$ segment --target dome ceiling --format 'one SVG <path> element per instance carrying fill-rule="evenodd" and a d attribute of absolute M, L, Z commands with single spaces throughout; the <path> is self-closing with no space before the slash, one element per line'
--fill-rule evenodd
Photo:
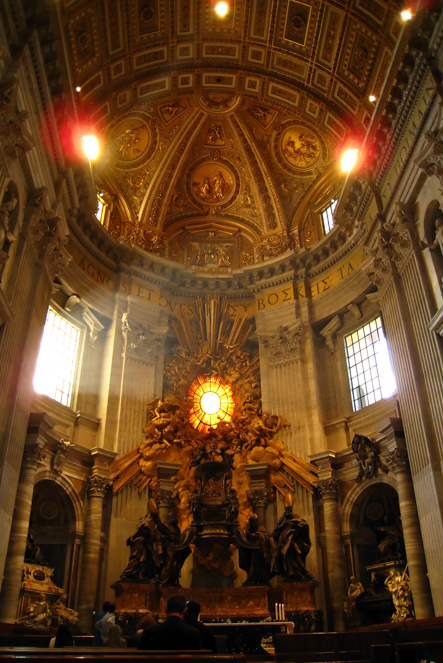
<path fill-rule="evenodd" d="M 66 1 L 63 16 L 75 86 L 81 86 L 80 105 L 92 115 L 104 138 L 105 149 L 93 172 L 105 206 L 101 221 L 115 238 L 178 262 L 195 271 L 229 271 L 316 242 L 322 235 L 319 212 L 339 193 L 341 182 L 336 165 L 338 152 L 348 137 L 362 136 L 369 122 L 373 108 L 368 94 L 378 96 L 400 28 L 397 3 L 378 0 L 354 0 L 340 3 L 257 0 L 231 2 L 226 18 L 216 17 L 213 1 L 179 0 L 170 3 L 148 0 Z"/>

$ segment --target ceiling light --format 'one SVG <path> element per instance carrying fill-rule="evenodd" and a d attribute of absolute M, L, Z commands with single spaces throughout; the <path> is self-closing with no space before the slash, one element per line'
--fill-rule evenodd
<path fill-rule="evenodd" d="M 371 102 L 375 102 L 376 100 L 376 96 L 372 95 L 369 95 L 369 101 Z"/>
<path fill-rule="evenodd" d="M 100 151 L 99 144 L 97 137 L 93 135 L 85 135 L 82 137 L 83 145 L 83 149 L 84 153 L 89 160 L 95 160 L 98 156 Z"/>
<path fill-rule="evenodd" d="M 355 149 L 347 149 L 344 153 L 341 160 L 341 168 L 343 172 L 350 172 L 353 168 L 355 164 L 357 159 L 358 149 L 354 148 Z"/>
<path fill-rule="evenodd" d="M 215 5 L 215 10 L 219 16 L 223 17 L 227 14 L 228 10 L 228 4 L 225 2 L 218 2 L 216 6 Z"/>
<path fill-rule="evenodd" d="M 412 13 L 410 9 L 406 9 L 401 12 L 401 17 L 403 21 L 407 21 L 411 19 L 412 17 Z"/>

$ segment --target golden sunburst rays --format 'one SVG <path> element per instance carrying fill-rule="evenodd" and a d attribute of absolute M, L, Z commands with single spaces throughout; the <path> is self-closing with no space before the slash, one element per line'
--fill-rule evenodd
<path fill-rule="evenodd" d="M 208 376 L 204 375 L 196 378 L 192 383 L 189 389 L 188 396 L 192 404 L 190 415 L 190 424 L 199 431 L 206 433 L 223 421 L 227 423 L 231 421 L 235 405 L 231 384 L 223 382 L 219 376 Z"/>
<path fill-rule="evenodd" d="M 244 467 L 252 463 L 267 463 L 269 467 L 268 480 L 268 495 L 270 500 L 275 499 L 276 491 L 289 500 L 294 490 L 294 480 L 312 494 L 317 480 L 317 467 L 287 450 L 282 440 L 277 437 L 280 431 L 289 424 L 280 416 L 262 412 L 258 353 L 252 357 L 246 344 L 253 329 L 245 314 L 232 317 L 227 299 L 205 297 L 196 301 L 194 319 L 189 319 L 182 310 L 178 312 L 177 320 L 172 322 L 180 347 L 170 358 L 165 369 L 165 398 L 154 398 L 148 405 L 148 419 L 144 429 L 146 441 L 137 448 L 115 459 L 110 465 L 110 478 L 114 480 L 113 489 L 115 494 L 130 484 L 141 492 L 148 486 L 151 495 L 155 496 L 158 486 L 157 462 L 176 463 L 180 467 L 174 480 L 180 528 L 189 526 L 192 517 L 189 506 L 194 488 L 194 468 L 188 465 L 202 447 L 221 459 L 220 452 L 223 446 L 234 456 L 233 481 L 240 503 L 239 521 L 246 526 L 251 509 L 248 499 L 249 477 Z M 202 396 L 209 391 L 215 392 L 217 403 L 209 406 L 209 419 L 203 420 Z M 223 419 L 220 408 L 228 415 Z"/>

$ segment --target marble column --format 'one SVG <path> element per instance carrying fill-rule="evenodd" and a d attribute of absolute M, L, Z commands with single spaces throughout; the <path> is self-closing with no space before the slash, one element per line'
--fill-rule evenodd
<path fill-rule="evenodd" d="M 162 462 L 157 462 L 157 470 L 159 479 L 158 488 L 158 496 L 157 500 L 160 519 L 164 522 L 166 522 L 171 511 L 171 507 L 172 497 L 175 490 L 173 479 L 180 468 L 180 465 L 172 463 Z"/>
<path fill-rule="evenodd" d="M 103 508 L 103 503 L 106 492 L 110 484 L 108 479 L 94 471 L 88 482 L 88 508 L 82 559 L 78 608 L 79 614 L 79 628 L 86 633 L 92 633 L 93 627 L 93 614 L 96 608 L 100 567 L 101 534 L 102 530 Z"/>
<path fill-rule="evenodd" d="M 419 521 L 412 481 L 406 449 L 397 449 L 390 454 L 389 459 L 390 468 L 394 471 L 396 477 L 400 511 L 408 568 L 407 572 L 410 579 L 410 585 L 413 597 L 416 619 L 424 619 L 433 617 L 434 613 L 429 583 L 427 575 L 427 568 Z"/>
<path fill-rule="evenodd" d="M 17 617 L 17 608 L 19 604 L 19 598 L 27 540 L 36 473 L 37 468 L 44 457 L 43 449 L 44 443 L 43 439 L 38 438 L 31 443 L 26 444 L 20 474 L 6 561 L 0 603 L 0 621 L 8 623 L 14 622 Z"/>
<path fill-rule="evenodd" d="M 267 478 L 269 467 L 268 463 L 257 463 L 252 465 L 245 465 L 245 469 L 249 476 L 250 482 L 250 489 L 248 492 L 248 497 L 258 518 L 259 524 L 266 528 L 266 513 L 268 501 L 268 493 Z"/>
<path fill-rule="evenodd" d="M 342 542 L 340 523 L 340 517 L 338 499 L 338 487 L 337 483 L 334 479 L 330 478 L 319 481 L 318 489 L 322 498 L 324 513 L 325 532 L 328 573 L 333 622 L 328 629 L 338 631 L 345 630 L 345 625 L 343 609 L 343 598 L 346 592 L 346 574 L 345 557 Z"/>

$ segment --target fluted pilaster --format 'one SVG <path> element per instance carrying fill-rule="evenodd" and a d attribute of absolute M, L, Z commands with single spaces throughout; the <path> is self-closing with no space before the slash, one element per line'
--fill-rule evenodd
<path fill-rule="evenodd" d="M 406 450 L 395 449 L 389 456 L 389 468 L 394 471 L 396 477 L 400 511 L 408 566 L 408 572 L 413 598 L 416 618 L 421 619 L 429 618 L 434 616 L 432 601 L 427 573 L 426 561 L 417 510 L 407 454 Z"/>
<path fill-rule="evenodd" d="M 343 611 L 343 597 L 346 591 L 346 576 L 345 557 L 342 543 L 340 523 L 340 516 L 338 498 L 338 487 L 337 483 L 334 479 L 331 478 L 320 481 L 317 487 L 323 501 L 327 559 L 328 573 L 333 619 L 332 629 L 337 631 L 345 629 L 345 625 Z"/>
<path fill-rule="evenodd" d="M 5 566 L 5 578 L 3 582 L 0 605 L 0 620 L 7 623 L 14 622 L 17 617 L 17 607 L 19 603 L 19 597 L 28 532 L 35 481 L 36 470 L 44 457 L 43 449 L 44 443 L 43 439 L 38 439 L 32 443 L 26 445 L 20 475 L 6 561 Z"/>

